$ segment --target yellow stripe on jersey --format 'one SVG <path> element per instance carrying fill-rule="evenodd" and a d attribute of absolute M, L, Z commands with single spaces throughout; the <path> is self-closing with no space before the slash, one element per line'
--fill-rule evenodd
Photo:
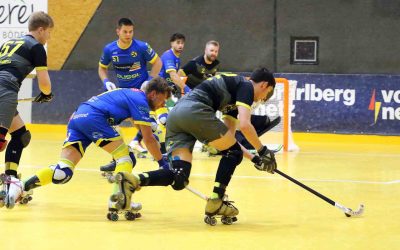
<path fill-rule="evenodd" d="M 176 70 L 174 69 L 168 69 L 167 68 L 166 73 L 174 72 L 172 71 L 176 72 Z"/>
<path fill-rule="evenodd" d="M 106 141 L 112 141 L 110 142 L 115 141 L 122 139 L 122 136 L 116 136 L 118 137 L 108 138 L 102 138 L 98 139 L 95 143 L 98 147 L 99 146 L 101 142 Z"/>
<path fill-rule="evenodd" d="M 42 66 L 40 67 L 36 67 L 36 71 L 44 70 L 48 70 L 48 67 L 46 66 Z"/>
<path fill-rule="evenodd" d="M 179 69 L 179 74 L 183 77 L 187 76 L 185 72 L 181 69 Z"/>
<path fill-rule="evenodd" d="M 236 123 L 238 121 L 235 117 L 228 115 L 222 115 L 222 119 L 226 119 L 234 121 Z"/>
<path fill-rule="evenodd" d="M 110 65 L 105 65 L 99 62 L 99 66 L 103 68 L 108 68 L 109 66 Z"/>
<path fill-rule="evenodd" d="M 151 123 L 150 122 L 138 121 L 133 120 L 134 124 L 136 125 L 140 125 L 151 126 Z"/>
<path fill-rule="evenodd" d="M 83 156 L 85 152 L 82 145 L 82 142 L 78 141 L 73 141 L 75 142 L 69 142 L 63 143 L 65 144 L 61 147 L 63 148 L 67 148 L 68 146 L 72 146 L 74 144 L 78 144 L 79 146 L 79 150 L 82 156 Z"/>
<path fill-rule="evenodd" d="M 154 54 L 156 55 L 149 61 L 151 64 L 154 64 L 155 60 L 158 58 L 158 54 Z"/>
<path fill-rule="evenodd" d="M 125 46 L 124 47 L 121 43 L 120 45 L 120 41 L 117 41 L 117 46 L 121 49 L 127 49 L 131 46 L 133 41 L 130 41 L 129 45 Z"/>
<path fill-rule="evenodd" d="M 251 106 L 248 105 L 248 104 L 240 102 L 237 101 L 236 104 L 238 106 L 242 106 L 249 109 L 250 110 L 251 110 Z"/>

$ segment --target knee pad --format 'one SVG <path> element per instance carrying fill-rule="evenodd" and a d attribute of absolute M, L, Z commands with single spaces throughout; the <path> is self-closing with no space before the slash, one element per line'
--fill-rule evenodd
<path fill-rule="evenodd" d="M 21 142 L 24 148 L 28 146 L 31 140 L 31 134 L 29 130 L 25 130 L 27 131 L 24 131 L 22 135 L 20 137 Z"/>
<path fill-rule="evenodd" d="M 233 164 L 234 162 L 236 166 L 240 164 L 242 161 L 243 157 L 243 153 L 239 144 L 236 142 L 233 146 L 225 150 L 221 151 L 223 157 L 226 157 L 232 160 Z"/>
<path fill-rule="evenodd" d="M 57 164 L 49 167 L 53 170 L 52 182 L 55 184 L 64 184 L 68 182 L 69 182 L 73 175 L 73 170 L 69 167 L 67 166 L 63 167 L 59 165 L 61 164 Z"/>
<path fill-rule="evenodd" d="M 186 161 L 178 160 L 174 160 L 176 161 L 172 161 L 172 165 L 174 172 L 174 180 L 172 184 L 171 185 L 174 190 L 181 190 L 185 188 L 189 183 L 189 179 L 191 168 L 191 163 L 190 163 Z"/>
<path fill-rule="evenodd" d="M 160 114 L 158 117 L 158 119 L 161 125 L 162 124 L 164 126 L 166 125 L 167 117 L 168 117 L 168 113 L 162 113 L 164 114 Z"/>
<path fill-rule="evenodd" d="M 31 140 L 31 134 L 29 130 L 26 130 L 26 127 L 24 126 L 19 129 L 11 133 L 11 140 L 16 140 L 16 142 L 23 146 L 21 147 L 24 148 L 28 146 Z"/>

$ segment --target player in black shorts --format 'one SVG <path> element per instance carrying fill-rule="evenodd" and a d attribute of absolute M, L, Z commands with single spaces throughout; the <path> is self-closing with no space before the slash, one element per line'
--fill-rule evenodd
<path fill-rule="evenodd" d="M 41 11 L 31 13 L 28 26 L 29 33 L 21 38 L 13 39 L 6 42 L 0 47 L 0 148 L 0 152 L 6 150 L 5 154 L 5 175 L 2 175 L 1 180 L 3 184 L 3 192 L 0 196 L 0 207 L 5 205 L 9 208 L 13 207 L 16 201 L 12 201 L 8 199 L 8 194 L 19 188 L 20 181 L 17 177 L 17 170 L 23 149 L 28 145 L 31 139 L 31 135 L 17 111 L 17 105 L 18 93 L 22 83 L 26 76 L 35 68 L 39 86 L 41 93 L 36 97 L 34 101 L 39 103 L 48 102 L 52 99 L 51 83 L 47 68 L 47 56 L 44 46 L 49 38 L 54 25 L 52 18 L 47 14 Z M 11 136 L 11 140 L 7 143 L 6 136 L 9 132 Z"/>
<path fill-rule="evenodd" d="M 215 76 L 219 69 L 220 61 L 216 58 L 218 58 L 219 50 L 220 46 L 218 42 L 214 40 L 211 40 L 206 43 L 204 54 L 197 57 L 191 60 L 185 65 L 180 69 L 180 74 L 187 77 L 186 84 L 190 89 L 193 89 L 203 81 L 210 77 Z M 271 122 L 268 116 L 252 115 L 251 120 L 252 125 L 254 126 L 259 137 L 275 126 L 280 122 L 279 118 Z M 236 138 L 240 143 L 248 149 L 255 150 L 240 131 L 236 131 Z M 216 150 L 206 145 L 203 145 L 202 151 L 209 151 L 210 155 L 219 154 Z"/>
<path fill-rule="evenodd" d="M 166 186 L 170 185 L 176 190 L 182 190 L 188 185 L 192 164 L 192 154 L 196 139 L 205 144 L 209 144 L 219 150 L 222 154 L 216 175 L 214 187 L 205 207 L 205 222 L 214 225 L 216 215 L 233 219 L 240 211 L 229 202 L 223 200 L 225 192 L 237 165 L 241 163 L 244 156 L 252 161 L 257 169 L 273 173 L 277 166 L 274 155 L 267 147 L 263 146 L 250 120 L 251 114 L 251 106 L 253 102 L 264 101 L 271 97 L 275 86 L 275 80 L 272 74 L 265 68 L 260 68 L 253 71 L 249 81 L 245 77 L 232 74 L 221 74 L 204 81 L 188 94 L 181 98 L 170 112 L 166 124 L 167 131 L 166 140 L 167 150 L 171 161 L 170 169 L 163 169 L 137 174 L 117 173 L 118 179 L 122 179 L 124 184 L 131 187 L 124 189 L 133 191 L 124 193 L 128 196 L 143 186 Z M 259 155 L 253 155 L 240 145 L 235 138 L 236 122 L 246 138 L 257 151 Z M 223 122 L 215 116 L 216 111 L 221 111 L 223 115 Z"/>

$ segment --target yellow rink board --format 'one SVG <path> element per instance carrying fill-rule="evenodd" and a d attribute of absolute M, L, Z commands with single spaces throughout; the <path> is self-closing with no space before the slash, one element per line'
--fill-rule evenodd
<path fill-rule="evenodd" d="M 341 204 L 356 209 L 361 202 L 366 206 L 365 214 L 360 218 L 348 218 L 336 208 L 276 174 L 272 175 L 257 171 L 247 159 L 237 168 L 228 190 L 229 198 L 233 200 L 240 211 L 237 222 L 229 227 L 220 223 L 214 228 L 203 223 L 204 201 L 186 190 L 177 192 L 168 187 L 145 187 L 133 196 L 143 204 L 142 217 L 135 221 L 125 221 L 111 222 L 106 219 L 107 200 L 111 192 L 111 185 L 101 177 L 98 167 L 110 161 L 108 154 L 94 146 L 90 146 L 84 158 L 77 167 L 73 179 L 65 185 L 51 185 L 35 190 L 32 202 L 27 205 L 18 205 L 12 210 L 0 209 L 0 239 L 1 249 L 167 249 L 400 249 L 400 137 L 311 134 L 295 134 L 294 138 L 301 150 L 297 153 L 285 153 L 276 156 L 279 169 Z M 26 177 L 34 173 L 38 168 L 56 163 L 65 134 L 65 126 L 29 125 L 33 138 L 21 161 L 20 172 Z M 210 158 L 204 153 L 197 152 L 195 156 L 190 182 L 190 186 L 208 195 L 211 191 L 219 157 Z M 157 164 L 149 159 L 139 159 L 135 171 L 156 170 Z M 124 129 L 124 135 L 132 137 L 133 129 Z"/>

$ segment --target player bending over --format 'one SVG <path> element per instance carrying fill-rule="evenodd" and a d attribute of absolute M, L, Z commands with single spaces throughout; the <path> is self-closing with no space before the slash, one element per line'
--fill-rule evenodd
<path fill-rule="evenodd" d="M 251 104 L 258 101 L 265 101 L 272 95 L 275 85 L 275 80 L 272 74 L 265 68 L 260 68 L 253 71 L 249 80 L 234 74 L 224 74 L 209 78 L 188 94 L 181 98 L 171 111 L 167 120 L 167 127 L 166 143 L 168 152 L 171 159 L 171 168 L 147 172 L 138 174 L 122 173 L 116 175 L 124 185 L 120 185 L 120 192 L 124 194 L 124 201 L 130 201 L 133 191 L 145 186 L 166 186 L 171 185 L 174 190 L 182 190 L 188 185 L 192 164 L 192 153 L 196 140 L 214 147 L 222 153 L 216 175 L 214 187 L 205 208 L 205 222 L 213 225 L 214 216 L 219 215 L 225 217 L 234 218 L 240 211 L 229 202 L 222 200 L 236 167 L 241 163 L 243 156 L 251 160 L 257 169 L 273 173 L 277 166 L 274 155 L 267 147 L 262 145 L 250 120 L 251 114 Z M 258 155 L 254 156 L 239 144 L 235 138 L 236 119 L 238 119 L 240 130 L 253 147 L 257 149 Z M 223 121 L 219 120 L 215 115 L 218 110 L 223 113 Z"/>
<path fill-rule="evenodd" d="M 77 110 L 73 113 L 68 123 L 67 132 L 67 137 L 63 145 L 59 161 L 54 165 L 38 170 L 35 175 L 23 182 L 19 181 L 11 184 L 6 200 L 10 207 L 11 207 L 29 191 L 34 188 L 46 185 L 50 183 L 59 184 L 64 184 L 70 181 L 73 175 L 75 167 L 83 156 L 87 147 L 92 143 L 94 143 L 112 155 L 116 162 L 116 171 L 124 173 L 130 173 L 137 162 L 134 155 L 130 153 L 120 134 L 112 127 L 127 119 L 131 120 L 132 124 L 138 127 L 143 135 L 143 140 L 153 157 L 158 161 L 160 168 L 168 166 L 167 162 L 163 158 L 157 142 L 152 133 L 149 112 L 163 106 L 166 99 L 170 97 L 171 93 L 171 89 L 163 78 L 157 77 L 151 80 L 146 86 L 144 91 L 137 89 L 118 89 L 95 96 L 80 105 Z M 114 202 L 109 202 L 109 209 L 114 209 Z M 130 209 L 131 205 L 130 203 L 125 207 Z"/>

